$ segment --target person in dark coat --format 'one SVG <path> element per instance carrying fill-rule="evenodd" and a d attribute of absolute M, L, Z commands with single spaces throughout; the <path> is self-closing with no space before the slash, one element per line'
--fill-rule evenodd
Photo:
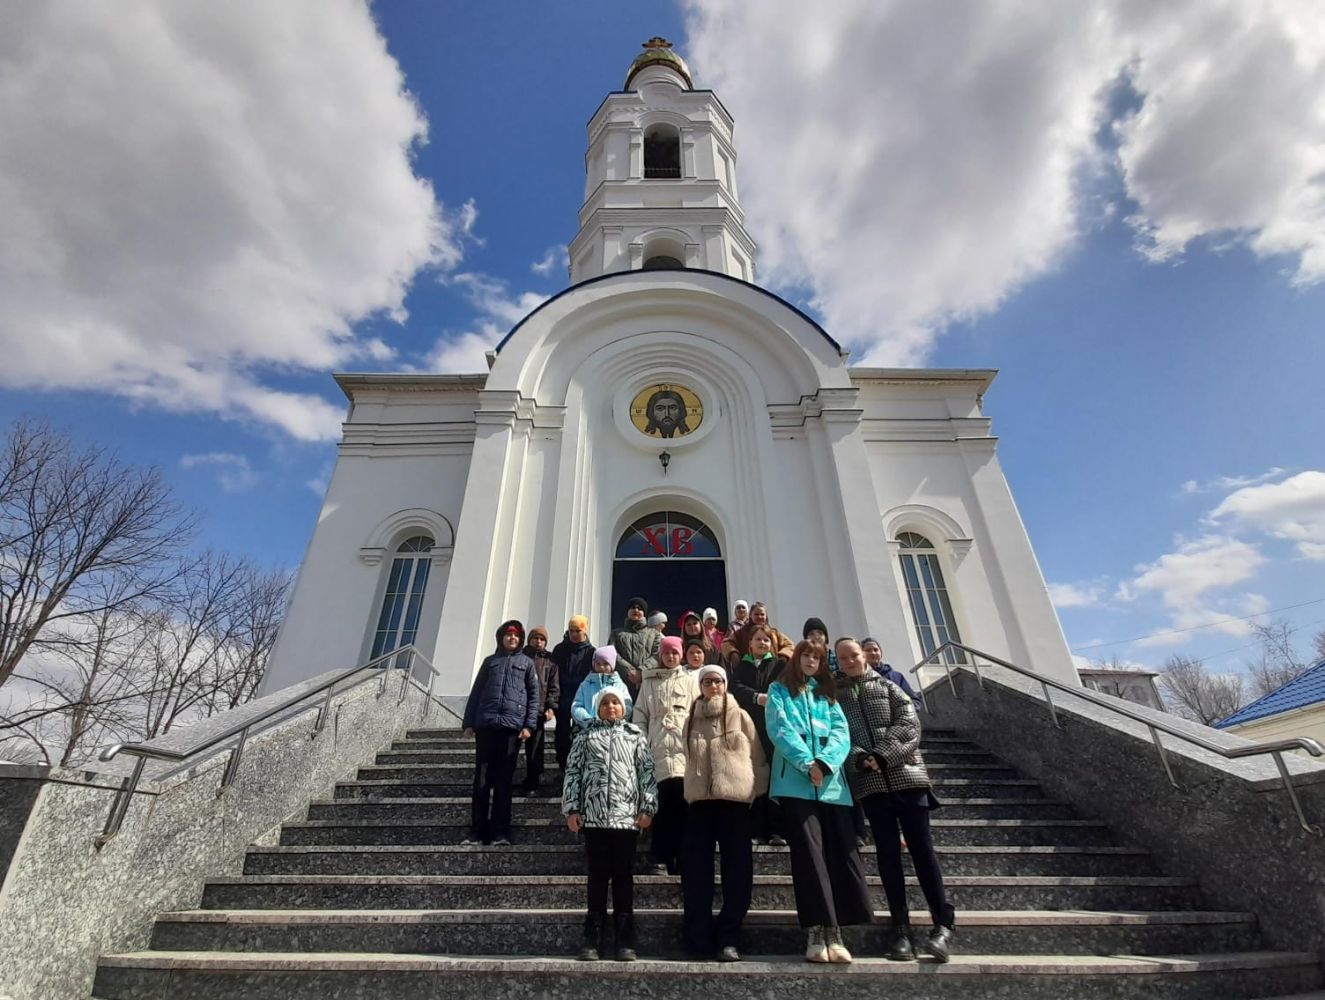
<path fill-rule="evenodd" d="M 646 624 L 649 608 L 647 601 L 641 597 L 631 597 L 627 603 L 626 618 L 622 626 L 613 632 L 610 640 L 617 652 L 617 672 L 625 682 L 633 699 L 637 696 L 644 672 L 658 668 L 658 653 L 661 636 L 657 629 Z"/>
<path fill-rule="evenodd" d="M 903 673 L 894 669 L 890 664 L 882 662 L 882 652 L 880 644 L 871 637 L 867 637 L 860 642 L 868 666 L 877 672 L 885 679 L 901 687 L 914 702 L 918 700 L 918 697 Z"/>
<path fill-rule="evenodd" d="M 473 683 L 463 718 L 464 736 L 476 739 L 476 757 L 473 787 L 471 829 L 464 843 L 506 845 L 511 844 L 511 815 L 512 781 L 521 742 L 531 737 L 541 710 L 540 693 L 533 660 L 524 653 L 525 629 L 517 619 L 502 623 L 497 632 L 497 650 L 482 662 Z"/>
<path fill-rule="evenodd" d="M 531 629 L 524 652 L 533 662 L 540 689 L 540 710 L 532 737 L 525 742 L 526 776 L 520 790 L 526 795 L 537 795 L 544 768 L 544 743 L 545 725 L 555 717 L 555 711 L 559 703 L 559 675 L 557 666 L 547 648 L 549 636 L 542 626 Z"/>
<path fill-rule="evenodd" d="M 589 621 L 583 614 L 570 617 L 564 639 L 552 650 L 552 658 L 556 665 L 558 676 L 559 696 L 555 711 L 556 725 L 554 737 L 556 759 L 559 767 L 564 771 L 573 740 L 572 706 L 581 683 L 591 671 L 595 647 L 588 637 Z"/>
<path fill-rule="evenodd" d="M 949 959 L 955 914 L 946 897 L 945 888 L 930 829 L 930 811 L 941 805 L 931 789 L 931 782 L 920 751 L 921 725 L 913 703 L 901 688 L 870 670 L 860 645 L 850 638 L 839 639 L 837 647 L 841 669 L 838 686 L 839 701 L 848 724 L 851 747 L 844 767 L 855 799 L 862 804 L 874 831 L 879 871 L 892 920 L 892 931 L 885 944 L 884 957 L 895 961 L 910 960 L 918 948 L 944 963 Z M 931 914 L 932 928 L 926 940 L 913 943 L 902 860 L 900 830 Z"/>
<path fill-rule="evenodd" d="M 750 651 L 733 663 L 730 672 L 729 690 L 731 694 L 752 719 L 766 760 L 772 760 L 773 746 L 767 731 L 765 712 L 770 688 L 787 666 L 787 661 L 772 654 L 773 630 L 766 626 L 755 626 L 749 638 Z M 752 836 L 756 842 L 785 847 L 780 808 L 765 790 L 753 800 L 751 819 Z"/>

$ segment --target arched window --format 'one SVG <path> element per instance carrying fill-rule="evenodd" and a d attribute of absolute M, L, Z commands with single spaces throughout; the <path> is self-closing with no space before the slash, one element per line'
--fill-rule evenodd
<path fill-rule="evenodd" d="M 675 128 L 664 125 L 655 125 L 648 130 L 644 137 L 644 178 L 649 179 L 679 179 L 681 175 L 680 142 L 679 132 Z"/>
<path fill-rule="evenodd" d="M 684 268 L 683 262 L 679 259 L 675 257 L 662 254 L 659 254 L 654 256 L 647 258 L 642 265 L 642 270 L 667 269 L 680 269 Z"/>
<path fill-rule="evenodd" d="M 903 531 L 896 536 L 900 546 L 899 557 L 912 617 L 922 651 L 928 655 L 947 641 L 961 641 L 937 551 L 928 538 L 915 532 Z M 949 664 L 966 663 L 964 651 L 950 649 L 943 656 Z"/>
<path fill-rule="evenodd" d="M 370 655 L 373 658 L 413 643 L 416 636 L 427 583 L 431 566 L 431 554 L 435 539 L 425 535 L 417 535 L 407 539 L 397 547 L 390 569 Z"/>

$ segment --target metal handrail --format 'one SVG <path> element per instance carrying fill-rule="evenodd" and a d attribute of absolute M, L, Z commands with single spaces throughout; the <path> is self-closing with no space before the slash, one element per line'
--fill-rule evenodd
<path fill-rule="evenodd" d="M 105 748 L 97 757 L 102 761 L 109 761 L 121 754 L 136 756 L 137 760 L 130 774 L 123 779 L 112 803 L 103 831 L 94 841 L 99 849 L 119 832 L 148 760 L 155 760 L 179 763 L 192 759 L 232 739 L 236 741 L 229 754 L 217 794 L 222 794 L 233 783 L 247 740 L 254 728 L 324 692 L 310 739 L 315 739 L 323 730 L 329 717 L 337 685 L 349 678 L 372 671 L 380 671 L 378 698 L 386 693 L 389 669 L 401 669 L 402 676 L 397 704 L 403 703 L 411 685 L 424 692 L 422 717 L 426 717 L 429 703 L 436 700 L 432 690 L 439 671 L 424 654 L 412 645 L 407 645 L 340 672 L 314 687 L 287 698 L 256 716 L 182 750 L 173 750 L 144 743 L 118 743 Z M 413 679 L 416 657 L 429 670 L 426 688 Z M 370 674 L 341 689 L 341 693 L 351 690 L 372 679 Z"/>
<path fill-rule="evenodd" d="M 1325 748 L 1316 740 L 1304 736 L 1255 744 L 1246 747 L 1229 749 L 1160 721 L 1148 718 L 1129 708 L 1121 700 L 1102 695 L 1086 688 L 1074 687 L 960 642 L 949 641 L 944 643 L 909 670 L 913 674 L 948 650 L 959 649 L 969 654 L 971 669 L 981 690 L 985 686 L 977 657 L 1035 681 L 1040 684 L 1055 727 L 1062 729 L 1050 690 L 1056 689 L 1106 709 L 1147 727 L 1171 785 L 1180 789 L 1159 734 L 1163 732 L 1226 759 L 1235 759 L 1270 754 L 1275 761 L 1283 786 L 1289 797 L 1301 826 L 1306 832 L 1320 836 L 1323 832 L 1321 827 L 1308 822 L 1284 760 L 1283 753 L 1301 749 L 1316 757 L 1325 756 Z M 945 656 L 942 664 L 954 696 L 960 698 L 951 668 L 967 664 L 951 664 Z M 916 683 L 926 714 L 933 714 L 928 705 L 923 685 Z"/>

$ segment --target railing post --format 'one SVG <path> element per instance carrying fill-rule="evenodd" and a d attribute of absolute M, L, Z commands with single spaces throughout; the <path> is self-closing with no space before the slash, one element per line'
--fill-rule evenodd
<path fill-rule="evenodd" d="M 234 781 L 243 751 L 245 747 L 250 729 L 246 727 L 239 735 L 236 745 L 232 748 L 222 775 L 220 785 L 217 791 L 218 797 L 226 791 Z"/>
<path fill-rule="evenodd" d="M 1284 787 L 1288 794 L 1297 816 L 1298 820 L 1304 831 L 1319 836 L 1323 834 L 1320 826 L 1313 825 L 1308 822 L 1299 798 L 1292 783 L 1281 751 L 1276 750 L 1272 753 Z"/>
<path fill-rule="evenodd" d="M 1049 686 L 1045 682 L 1041 681 L 1043 693 L 1051 715 L 1053 724 L 1058 729 L 1062 728 L 1058 718 L 1055 705 L 1052 698 Z"/>
<path fill-rule="evenodd" d="M 422 700 L 421 721 L 426 719 L 432 704 L 432 694 L 436 677 L 436 674 L 430 668 L 428 680 L 424 696 Z"/>
<path fill-rule="evenodd" d="M 147 761 L 146 757 L 138 756 L 131 774 L 123 780 L 113 800 L 102 834 L 95 838 L 94 843 L 98 850 L 119 832 L 133 795 L 137 788 Z"/>
<path fill-rule="evenodd" d="M 1171 785 L 1175 788 L 1180 788 L 1173 773 L 1166 749 L 1163 747 L 1160 735 L 1157 728 L 1152 725 L 1147 727 L 1149 730 L 1153 741 L 1156 747 Z"/>
<path fill-rule="evenodd" d="M 328 688 L 322 704 L 319 708 L 315 721 L 314 729 L 310 738 L 316 738 L 323 730 L 329 717 L 334 690 L 334 685 Z"/>

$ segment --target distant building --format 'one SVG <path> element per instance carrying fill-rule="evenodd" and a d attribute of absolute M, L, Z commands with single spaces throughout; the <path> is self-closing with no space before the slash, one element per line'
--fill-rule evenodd
<path fill-rule="evenodd" d="M 1325 744 L 1325 659 L 1299 676 L 1220 721 L 1214 727 L 1257 741 L 1294 737 L 1310 737 Z"/>
<path fill-rule="evenodd" d="M 1139 670 L 1128 670 L 1097 668 L 1079 668 L 1078 673 L 1083 687 L 1162 711 L 1167 711 L 1156 684 L 1157 673 Z"/>

